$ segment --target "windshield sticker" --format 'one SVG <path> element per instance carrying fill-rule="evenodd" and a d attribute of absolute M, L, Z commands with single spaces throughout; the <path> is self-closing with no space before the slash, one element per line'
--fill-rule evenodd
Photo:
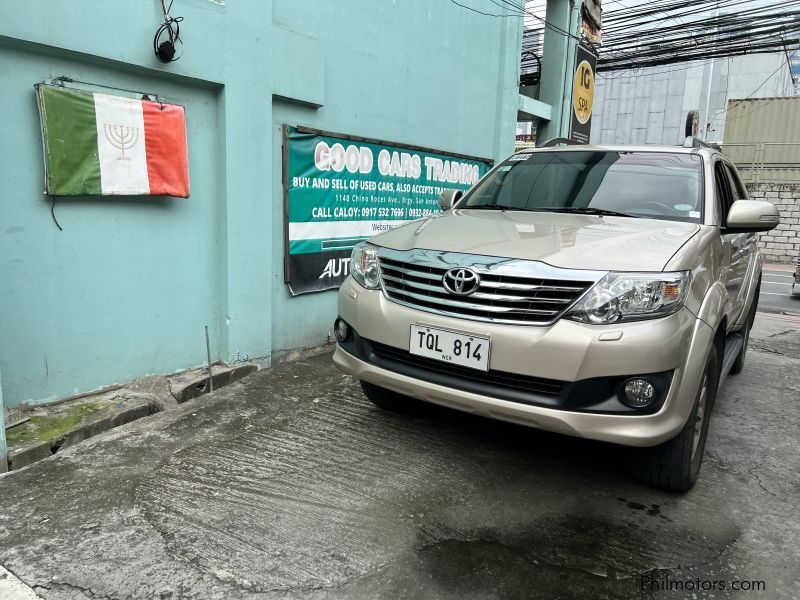
<path fill-rule="evenodd" d="M 677 204 L 672 207 L 676 210 L 683 212 L 692 211 L 690 210 L 694 207 L 692 205 L 686 204 Z"/>
<path fill-rule="evenodd" d="M 515 154 L 511 156 L 508 160 L 511 161 L 519 161 L 526 160 L 532 155 L 529 153 L 524 153 L 522 154 Z"/>
<path fill-rule="evenodd" d="M 511 170 L 512 166 L 510 165 L 506 165 L 498 168 L 498 171 L 502 172 L 506 172 Z"/>
<path fill-rule="evenodd" d="M 692 218 L 700 218 L 700 211 L 690 211 L 689 213 L 689 217 Z"/>

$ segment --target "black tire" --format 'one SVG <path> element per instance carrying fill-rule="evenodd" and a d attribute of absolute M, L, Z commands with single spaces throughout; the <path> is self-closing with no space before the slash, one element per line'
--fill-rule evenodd
<path fill-rule="evenodd" d="M 415 399 L 369 383 L 364 381 L 360 381 L 363 393 L 374 404 L 380 408 L 392 412 L 406 414 L 411 414 L 418 411 L 421 407 L 421 402 Z"/>
<path fill-rule="evenodd" d="M 633 473 L 636 478 L 645 483 L 668 491 L 681 492 L 688 491 L 697 481 L 702 461 L 711 413 L 719 382 L 719 357 L 716 349 L 712 349 L 695 400 L 693 408 L 687 421 L 680 433 L 674 438 L 657 446 L 634 450 Z"/>
<path fill-rule="evenodd" d="M 744 343 L 731 368 L 730 373 L 733 374 L 738 374 L 743 370 L 748 346 L 750 333 L 755 317 L 760 294 L 761 279 L 759 278 L 751 309 L 746 322 L 741 330 L 744 338 Z"/>

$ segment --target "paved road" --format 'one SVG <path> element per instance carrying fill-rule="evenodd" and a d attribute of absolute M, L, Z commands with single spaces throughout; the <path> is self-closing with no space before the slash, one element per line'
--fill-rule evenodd
<path fill-rule="evenodd" d="M 796 294 L 792 297 L 792 287 L 793 277 L 792 272 L 766 269 L 762 273 L 762 282 L 758 309 L 764 312 L 800 314 L 800 288 L 796 288 Z"/>
<path fill-rule="evenodd" d="M 727 381 L 716 404 L 700 483 L 686 495 L 667 494 L 635 483 L 626 474 L 624 450 L 433 408 L 411 416 L 390 415 L 373 408 L 349 379 L 335 372 L 327 355 L 264 371 L 170 411 L 110 431 L 0 479 L 0 564 L 45 598 L 309 598 L 313 599 L 368 598 L 725 598 L 733 581 L 764 581 L 766 591 L 734 593 L 734 598 L 800 598 L 797 567 L 800 562 L 800 439 L 800 323 L 778 315 L 758 315 L 745 371 Z M 715 591 L 657 593 L 648 582 L 714 587 Z"/>

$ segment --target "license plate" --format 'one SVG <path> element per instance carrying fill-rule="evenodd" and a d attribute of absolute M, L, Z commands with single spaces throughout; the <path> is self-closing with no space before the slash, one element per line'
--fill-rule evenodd
<path fill-rule="evenodd" d="M 489 371 L 490 338 L 463 334 L 441 329 L 417 325 L 411 325 L 409 353 L 478 370 Z"/>

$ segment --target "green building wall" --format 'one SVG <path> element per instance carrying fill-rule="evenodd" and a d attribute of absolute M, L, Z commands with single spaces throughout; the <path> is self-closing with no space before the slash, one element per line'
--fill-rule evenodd
<path fill-rule="evenodd" d="M 153 373 L 167 373 L 205 363 L 204 324 L 209 326 L 214 357 L 225 361 L 258 360 L 266 365 L 286 352 L 326 341 L 335 312 L 335 291 L 292 297 L 283 282 L 283 224 L 280 127 L 285 123 L 496 159 L 513 151 L 521 18 L 488 18 L 443 0 L 350 0 L 346 2 L 274 0 L 176 0 L 172 12 L 185 18 L 181 26 L 184 54 L 178 62 L 162 66 L 152 55 L 152 36 L 160 22 L 160 2 L 103 2 L 99 0 L 7 0 L 0 5 L 0 107 L 4 125 L 0 145 L 0 368 L 3 399 L 8 406 L 53 400 Z M 42 152 L 33 84 L 64 75 L 85 82 L 156 93 L 186 107 L 192 196 L 187 200 L 157 197 L 56 199 L 54 211 L 63 231 L 53 223 L 50 200 L 43 196 Z"/>

